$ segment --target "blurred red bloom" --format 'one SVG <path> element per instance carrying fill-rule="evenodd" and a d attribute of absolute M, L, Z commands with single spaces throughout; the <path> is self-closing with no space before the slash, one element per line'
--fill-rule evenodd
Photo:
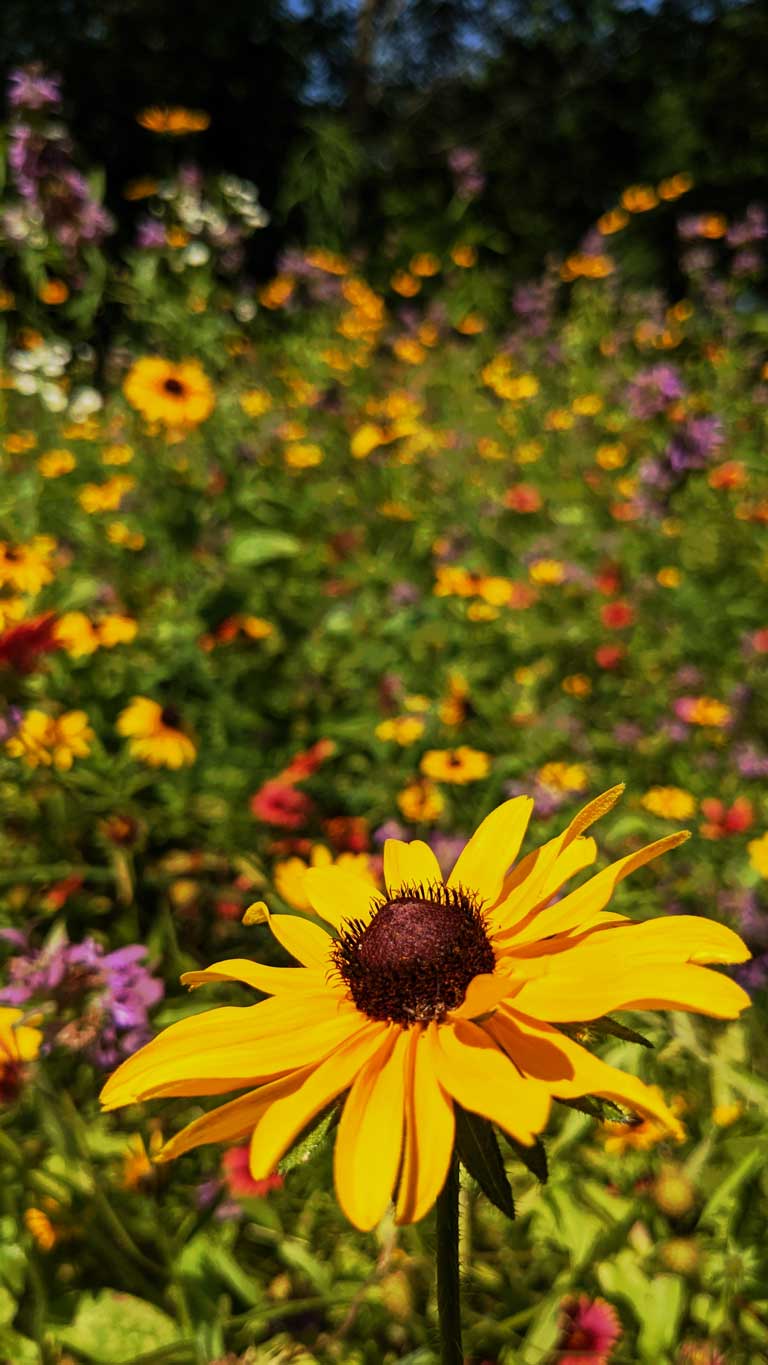
<path fill-rule="evenodd" d="M 290 762 L 277 779 L 289 784 L 301 781 L 312 775 L 328 757 L 332 755 L 335 749 L 333 741 L 321 739 L 308 749 L 297 754 Z"/>
<path fill-rule="evenodd" d="M 535 486 L 524 483 L 519 483 L 510 487 L 506 492 L 503 499 L 504 505 L 511 510 L 520 513 L 533 513 L 541 509 L 542 503 L 541 495 Z"/>
<path fill-rule="evenodd" d="M 635 619 L 634 609 L 630 603 L 624 600 L 617 600 L 606 604 L 601 608 L 600 615 L 602 623 L 607 629 L 621 629 L 631 626 Z"/>
<path fill-rule="evenodd" d="M 363 852 L 367 850 L 370 845 L 368 823 L 364 817 L 339 816 L 325 821 L 323 827 L 330 841 L 338 851 Z"/>
<path fill-rule="evenodd" d="M 621 575 L 620 566 L 606 561 L 600 568 L 594 579 L 595 589 L 605 596 L 612 596 L 621 589 Z"/>
<path fill-rule="evenodd" d="M 735 489 L 742 488 L 748 481 L 748 476 L 744 464 L 737 460 L 731 460 L 717 466 L 710 471 L 707 481 L 712 489 Z"/>
<path fill-rule="evenodd" d="M 564 1300 L 561 1306 L 563 1314 L 562 1333 L 555 1365 L 604 1365 L 608 1361 L 614 1345 L 621 1336 L 621 1325 L 615 1309 L 603 1299 L 590 1299 L 586 1294 Z"/>
<path fill-rule="evenodd" d="M 258 820 L 287 829 L 297 829 L 304 825 L 314 808 L 310 797 L 299 791 L 289 782 L 276 778 L 267 781 L 250 799 L 250 810 Z"/>
<path fill-rule="evenodd" d="M 744 832 L 751 827 L 754 821 L 753 805 L 747 797 L 742 796 L 735 799 L 729 809 L 719 798 L 707 798 L 701 801 L 700 806 L 706 822 L 700 826 L 700 833 L 706 838 L 713 840 Z"/>
<path fill-rule="evenodd" d="M 272 1190 L 282 1188 L 284 1178 L 276 1172 L 265 1178 L 256 1180 L 249 1173 L 250 1144 L 246 1143 L 229 1149 L 223 1155 L 221 1161 L 225 1183 L 229 1193 L 233 1198 L 256 1197 L 264 1197 Z"/>
<path fill-rule="evenodd" d="M 39 656 L 60 649 L 63 644 L 53 637 L 56 620 L 54 613 L 49 612 L 12 626 L 0 634 L 0 667 L 6 666 L 21 674 L 27 674 L 34 671 Z"/>
<path fill-rule="evenodd" d="M 757 629 L 749 638 L 751 645 L 757 653 L 768 653 L 768 627 Z"/>
<path fill-rule="evenodd" d="M 595 659 L 599 667 L 607 670 L 617 668 L 624 658 L 626 654 L 626 647 L 620 644 L 604 644 L 597 647 L 595 653 Z"/>

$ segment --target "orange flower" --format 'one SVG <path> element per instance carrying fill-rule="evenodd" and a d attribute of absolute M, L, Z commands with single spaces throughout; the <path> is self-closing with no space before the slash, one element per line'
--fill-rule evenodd
<path fill-rule="evenodd" d="M 157 134 L 169 136 L 178 136 L 206 130 L 209 126 L 211 121 L 210 115 L 204 111 L 187 109 L 183 107 L 151 106 L 137 114 L 136 119 L 140 126 Z"/>

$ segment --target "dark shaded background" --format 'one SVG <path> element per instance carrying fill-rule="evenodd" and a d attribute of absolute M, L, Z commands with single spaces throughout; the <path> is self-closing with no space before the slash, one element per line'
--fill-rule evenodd
<path fill-rule="evenodd" d="M 514 260 L 521 276 L 536 268 L 549 248 L 568 248 L 626 184 L 692 170 L 697 186 L 685 205 L 740 209 L 764 195 L 768 153 L 768 5 L 728 0 L 716 3 L 671 0 L 645 5 L 602 0 L 567 3 L 494 0 L 228 0 L 218 7 L 200 0 L 4 0 L 0 28 L 1 67 L 38 59 L 62 75 L 73 131 L 89 162 L 107 166 L 109 203 L 129 229 L 122 189 L 129 179 L 170 165 L 171 148 L 135 124 L 135 112 L 150 104 L 176 103 L 205 109 L 213 116 L 210 131 L 187 141 L 182 153 L 256 181 L 273 220 L 255 239 L 253 267 L 266 275 L 287 242 L 313 242 L 348 250 L 357 243 L 376 254 L 396 255 L 397 242 L 441 248 L 441 234 L 455 241 L 458 222 L 469 221 L 486 246 Z M 482 192 L 446 211 L 455 187 L 446 157 L 457 146 L 475 150 L 486 181 Z"/>

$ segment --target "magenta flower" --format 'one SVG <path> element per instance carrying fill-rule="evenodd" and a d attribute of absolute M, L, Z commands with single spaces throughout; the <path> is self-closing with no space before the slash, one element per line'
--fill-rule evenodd
<path fill-rule="evenodd" d="M 561 1306 L 564 1317 L 561 1336 L 556 1357 L 556 1365 L 605 1365 L 622 1332 L 618 1316 L 614 1308 L 602 1299 L 590 1299 L 587 1294 L 565 1299 Z"/>

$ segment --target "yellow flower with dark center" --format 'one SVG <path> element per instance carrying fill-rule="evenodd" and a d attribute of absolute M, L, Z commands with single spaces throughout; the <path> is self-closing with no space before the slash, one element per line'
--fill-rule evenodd
<path fill-rule="evenodd" d="M 462 785 L 486 777 L 490 769 L 490 757 L 484 752 L 463 745 L 453 749 L 427 751 L 422 757 L 420 765 L 421 772 L 427 777 L 433 780 Z"/>
<path fill-rule="evenodd" d="M 647 1114 L 644 1118 L 635 1118 L 625 1122 L 617 1121 L 606 1121 L 601 1124 L 605 1149 L 609 1154 L 622 1155 L 629 1150 L 646 1151 L 652 1149 L 662 1142 L 669 1139 L 670 1133 L 668 1125 Z M 669 1111 L 677 1117 L 684 1111 L 685 1106 L 680 1096 L 675 1096 L 669 1105 Z M 652 1090 L 661 1104 L 665 1103 L 663 1094 L 659 1086 L 651 1086 Z M 676 1136 L 678 1141 L 682 1141 L 685 1134 L 684 1126 L 680 1125 Z"/>
<path fill-rule="evenodd" d="M 52 560 L 57 547 L 56 541 L 50 536 L 36 536 L 27 544 L 14 545 L 0 541 L 0 587 L 8 585 L 18 592 L 33 595 L 37 594 L 43 586 L 52 581 L 54 575 Z"/>
<path fill-rule="evenodd" d="M 25 1064 L 32 1061 L 37 1057 L 43 1038 L 40 1030 L 23 1023 L 24 1011 L 16 1007 L 0 1007 L 0 1105 L 12 1104 L 21 1092 L 24 1080 Z"/>
<path fill-rule="evenodd" d="M 496 1124 L 520 1144 L 531 1145 L 547 1123 L 552 1100 L 603 1095 L 680 1135 L 679 1121 L 652 1087 L 600 1060 L 558 1026 L 627 1009 L 681 1009 L 732 1019 L 751 1002 L 743 988 L 703 964 L 743 961 L 750 955 L 739 937 L 726 927 L 689 914 L 637 923 L 605 909 L 618 882 L 686 837 L 680 832 L 627 856 L 553 903 L 566 880 L 595 861 L 596 846 L 585 830 L 614 804 L 621 787 L 591 801 L 559 835 L 515 864 L 533 804 L 523 796 L 507 802 L 482 821 L 445 883 L 435 856 L 425 843 L 388 840 L 384 852 L 384 893 L 372 896 L 370 884 L 340 867 L 315 868 L 306 874 L 306 889 L 315 912 L 328 926 L 254 906 L 249 920 L 262 920 L 299 966 L 276 968 L 245 958 L 222 961 L 181 978 L 190 988 L 223 981 L 239 981 L 271 997 L 249 1007 L 220 1007 L 176 1022 L 119 1067 L 102 1090 L 102 1104 L 109 1110 L 151 1098 L 244 1093 L 192 1122 L 166 1144 L 159 1158 L 166 1161 L 206 1142 L 251 1140 L 251 1175 L 265 1179 L 305 1127 L 344 1095 L 335 1148 L 335 1184 L 341 1207 L 358 1229 L 373 1229 L 394 1197 L 396 1222 L 408 1224 L 425 1216 L 443 1187 L 455 1145 L 455 1104 Z"/>
<path fill-rule="evenodd" d="M 177 364 L 158 356 L 141 358 L 134 363 L 124 382 L 123 389 L 128 402 L 150 422 L 159 422 L 171 429 L 186 429 L 194 427 L 205 421 L 213 411 L 215 404 L 213 388 L 204 370 L 196 361 L 186 360 Z"/>
<path fill-rule="evenodd" d="M 73 611 L 65 613 L 57 619 L 54 629 L 54 636 L 72 658 L 77 658 L 92 654 L 99 648 L 99 637 L 88 617 L 83 612 Z"/>
<path fill-rule="evenodd" d="M 298 855 L 277 861 L 273 868 L 273 878 L 276 890 L 281 899 L 294 908 L 303 911 L 312 911 L 312 904 L 305 888 L 306 874 L 311 868 L 335 866 L 350 872 L 369 882 L 372 894 L 379 885 L 372 872 L 369 856 L 364 853 L 343 852 L 334 857 L 324 845 L 313 845 L 308 863 Z"/>
<path fill-rule="evenodd" d="M 176 707 L 171 705 L 163 706 L 149 698 L 138 696 L 120 713 L 117 722 L 117 731 L 130 739 L 129 750 L 132 756 L 154 767 L 165 767 L 176 769 L 195 761 L 197 751 L 194 743 L 181 727 L 181 717 Z"/>
<path fill-rule="evenodd" d="M 136 121 L 144 128 L 160 135 L 177 136 L 204 131 L 210 126 L 211 118 L 207 112 L 183 107 L 151 106 L 141 111 L 136 117 Z"/>
<path fill-rule="evenodd" d="M 86 757 L 90 751 L 90 743 L 94 738 L 86 713 L 79 710 L 65 713 L 55 718 L 37 709 L 30 709 L 24 716 L 18 730 L 6 743 L 6 750 L 11 757 L 22 757 L 29 767 L 52 766 L 65 772 L 71 768 L 75 757 Z"/>

